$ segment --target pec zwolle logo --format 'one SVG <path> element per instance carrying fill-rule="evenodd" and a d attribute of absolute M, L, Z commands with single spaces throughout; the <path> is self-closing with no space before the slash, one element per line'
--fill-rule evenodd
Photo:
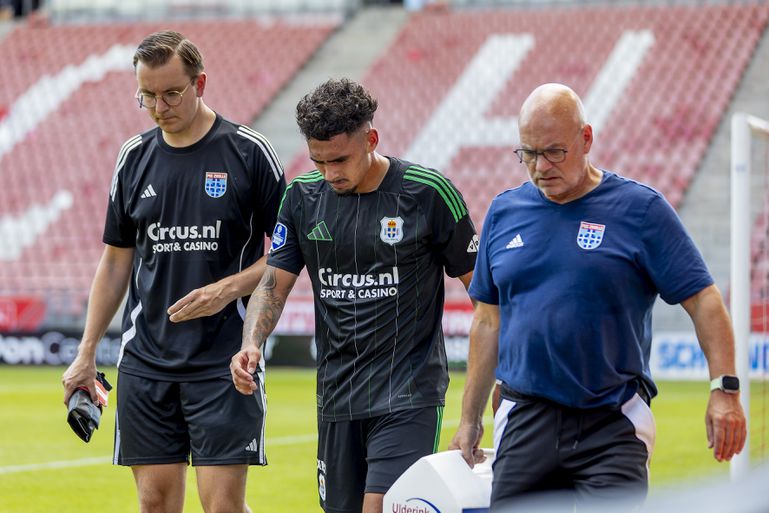
<path fill-rule="evenodd" d="M 392 245 L 399 242 L 403 239 L 403 219 L 400 217 L 383 217 L 380 221 L 381 226 L 380 237 L 381 240 L 386 243 Z"/>
<path fill-rule="evenodd" d="M 580 248 L 587 250 L 591 250 L 597 248 L 601 243 L 603 239 L 605 231 L 605 225 L 598 224 L 582 221 L 579 230 L 577 237 L 577 243 Z"/>
<path fill-rule="evenodd" d="M 227 189 L 227 173 L 219 172 L 206 172 L 204 187 L 206 194 L 213 198 L 219 198 L 223 196 Z"/>
<path fill-rule="evenodd" d="M 325 501 L 326 497 L 326 465 L 323 460 L 317 459 L 318 479 L 318 487 L 319 495 L 322 501 Z"/>

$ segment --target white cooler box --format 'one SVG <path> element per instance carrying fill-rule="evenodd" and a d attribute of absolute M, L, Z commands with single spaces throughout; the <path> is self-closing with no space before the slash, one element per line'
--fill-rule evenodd
<path fill-rule="evenodd" d="M 384 497 L 384 513 L 485 513 L 489 511 L 494 453 L 494 449 L 483 449 L 487 459 L 482 463 L 476 464 L 472 470 L 462 458 L 460 451 L 456 450 L 438 453 L 421 458 L 405 471 L 396 481 Z"/>

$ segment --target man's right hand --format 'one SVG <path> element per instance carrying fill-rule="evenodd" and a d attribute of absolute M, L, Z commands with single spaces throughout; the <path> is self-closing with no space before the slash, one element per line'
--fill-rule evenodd
<path fill-rule="evenodd" d="M 245 395 L 250 395 L 256 390 L 257 386 L 253 376 L 261 359 L 261 352 L 254 344 L 240 351 L 232 357 L 230 367 L 233 382 L 236 389 L 241 393 Z"/>
<path fill-rule="evenodd" d="M 72 394 L 79 388 L 87 388 L 89 392 L 91 399 L 96 404 L 98 399 L 94 382 L 96 375 L 96 365 L 95 358 L 85 357 L 79 354 L 65 372 L 62 377 L 61 381 L 64 388 L 64 404 L 67 405 Z"/>
<path fill-rule="evenodd" d="M 483 435 L 483 427 L 482 423 L 473 424 L 467 423 L 461 423 L 457 431 L 448 448 L 451 450 L 456 449 L 461 450 L 463 458 L 472 469 L 475 464 L 484 462 L 486 457 L 479 446 Z"/>

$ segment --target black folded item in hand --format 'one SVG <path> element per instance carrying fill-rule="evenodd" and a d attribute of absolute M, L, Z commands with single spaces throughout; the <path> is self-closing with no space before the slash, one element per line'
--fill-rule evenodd
<path fill-rule="evenodd" d="M 85 442 L 89 442 L 94 430 L 99 426 L 101 411 L 98 406 L 91 401 L 90 396 L 87 389 L 79 388 L 71 395 L 68 405 L 68 412 L 67 421 L 74 432 Z"/>
<path fill-rule="evenodd" d="M 99 427 L 101 412 L 101 404 L 97 404 L 93 402 L 87 389 L 81 387 L 76 390 L 69 399 L 67 422 L 75 433 L 85 442 L 89 442 L 94 430 Z M 98 372 L 96 380 L 108 391 L 112 388 L 106 380 L 104 373 Z"/>

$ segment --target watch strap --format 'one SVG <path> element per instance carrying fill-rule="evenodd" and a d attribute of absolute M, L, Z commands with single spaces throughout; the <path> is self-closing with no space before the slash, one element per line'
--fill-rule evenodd
<path fill-rule="evenodd" d="M 739 381 L 736 376 L 726 375 L 721 375 L 711 380 L 710 385 L 710 391 L 719 390 L 723 391 L 727 393 L 736 394 L 739 390 Z M 728 383 L 725 387 L 725 382 Z"/>

